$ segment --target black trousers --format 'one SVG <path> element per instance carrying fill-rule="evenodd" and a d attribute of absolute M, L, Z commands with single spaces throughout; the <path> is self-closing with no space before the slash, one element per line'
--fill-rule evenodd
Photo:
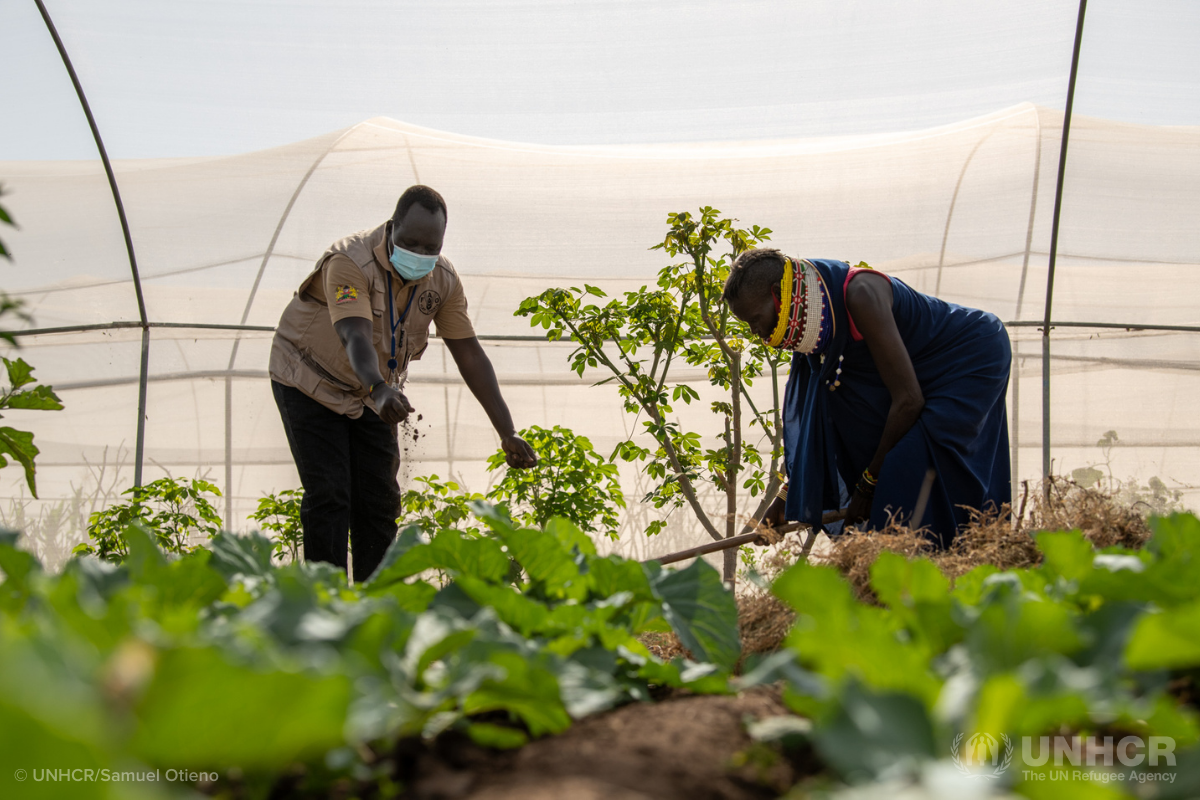
<path fill-rule="evenodd" d="M 353 581 L 366 581 L 378 566 L 395 535 L 400 493 L 397 479 L 399 452 L 396 427 L 385 423 L 376 413 L 365 407 L 362 416 L 355 420 L 330 410 L 297 389 L 272 381 L 272 389 L 304 490 L 301 511 L 304 560 L 328 562 L 346 571 L 348 541 L 353 553 Z"/>

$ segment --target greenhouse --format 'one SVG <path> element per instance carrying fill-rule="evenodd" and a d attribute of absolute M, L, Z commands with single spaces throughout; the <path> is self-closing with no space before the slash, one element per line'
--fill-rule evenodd
<path fill-rule="evenodd" d="M 0 796 L 28 798 L 722 798 L 1194 798 L 1200 782 L 1200 423 L 1200 5 L 1189 0 L 838 2 L 631 0 L 306 0 L 6 0 L 0 7 L 0 337 L 8 380 L 0 407 Z M 383 231 L 359 268 L 403 276 L 397 197 L 416 184 L 435 188 L 445 207 L 418 200 L 462 282 L 468 316 L 521 435 L 538 445 L 546 477 L 507 453 L 514 436 L 461 371 L 465 338 L 401 331 L 411 414 L 398 430 L 400 491 L 395 530 L 387 493 L 377 551 L 352 566 L 304 553 L 319 538 L 302 529 L 295 436 L 267 367 L 280 318 L 331 244 L 358 231 Z M 889 464 L 922 490 L 895 516 L 870 506 L 888 449 L 919 424 L 907 421 L 853 484 L 831 454 L 868 423 L 846 399 L 840 428 L 815 418 L 843 373 L 825 323 L 849 320 L 855 264 L 898 278 L 879 307 L 895 329 L 904 298 L 930 296 L 937 313 L 978 315 L 1004 340 L 989 414 L 991 483 L 1011 488 L 1011 504 L 954 501 L 946 471 Z M 721 291 L 735 257 L 758 243 L 847 275 L 812 320 L 824 271 L 784 259 L 758 327 Z M 900 413 L 879 333 L 858 313 L 859 355 Z M 347 327 L 333 315 L 359 404 L 388 381 L 362 375 Z M 365 308 L 362 342 L 384 364 L 383 311 Z M 923 515 L 935 482 L 953 517 L 946 540 Z M 160 479 L 181 493 L 156 517 L 136 494 Z M 967 380 L 993 368 L 977 350 L 957 363 Z M 911 341 L 893 341 L 920 396 Z"/>
<path fill-rule="evenodd" d="M 151 81 L 116 45 L 126 35 L 148 43 L 144 56 L 193 79 L 191 60 L 216 56 L 164 49 L 169 15 L 147 14 L 125 33 L 122 13 L 63 3 L 53 22 L 109 151 L 123 218 L 96 150 L 86 153 L 88 121 L 34 4 L 5 7 L 6 52 L 60 72 L 38 78 L 38 93 L 21 87 L 20 69 L 9 67 L 3 136 L 37 157 L 0 161 L 7 202 L 20 228 L 5 235 L 15 258 L 3 284 L 31 315 L 19 339 L 25 357 L 64 400 L 63 413 L 24 414 L 39 446 L 40 502 L 31 503 L 18 470 L 4 472 L 9 519 L 48 518 L 123 490 L 137 478 L 205 476 L 223 489 L 226 525 L 242 530 L 258 496 L 298 485 L 265 375 L 271 331 L 288 299 L 329 242 L 385 219 L 403 187 L 424 182 L 443 192 L 451 211 L 446 253 L 463 273 L 474 326 L 494 358 L 518 425 L 569 426 L 605 453 L 632 431 L 611 390 L 569 371 L 564 344 L 549 344 L 513 312 L 521 300 L 554 285 L 596 284 L 612 294 L 648 282 L 668 259 L 648 247 L 662 239 L 666 214 L 709 205 L 742 222 L 772 228 L 771 243 L 787 252 L 867 262 L 924 292 L 995 313 L 1007 323 L 1015 346 L 1009 407 L 1014 483 L 1089 467 L 1144 486 L 1153 477 L 1191 502 L 1200 480 L 1200 433 L 1191 410 L 1200 355 L 1190 277 L 1200 258 L 1200 113 L 1194 105 L 1195 56 L 1170 39 L 1133 65 L 1108 59 L 1142 29 L 1122 26 L 1142 12 L 1121 3 L 1095 5 L 1083 40 L 1060 199 L 1058 177 L 1074 16 L 1066 5 L 1050 14 L 1039 3 L 932 14 L 943 37 L 1040 54 L 1017 65 L 975 60 L 957 76 L 929 81 L 917 97 L 928 63 L 888 76 L 898 86 L 873 99 L 858 72 L 798 66 L 816 99 L 799 108 L 739 100 L 710 136 L 696 126 L 708 113 L 624 111 L 650 144 L 516 142 L 438 130 L 386 115 L 246 153 L 201 156 L 113 117 L 157 114 L 116 79 Z M 423 416 L 419 440 L 406 454 L 405 474 L 451 476 L 478 492 L 490 484 L 484 460 L 498 445 L 436 341 L 410 375 L 411 397 Z M 587 139 L 569 105 L 555 119 L 524 123 L 531 139 Z M 765 61 L 696 80 L 703 96 L 732 91 L 744 71 L 781 68 Z M 600 128 L 615 139 L 619 87 L 596 87 L 594 114 L 610 113 Z M 816 32 L 836 33 L 843 13 L 828 8 L 803 19 Z M 624 474 L 631 518 L 642 518 L 637 474 Z M 77 525 L 45 532 L 67 549 L 82 532 Z M 213 87 L 194 86 L 171 102 L 202 104 Z M 547 23 L 592 44 L 591 34 L 554 15 Z M 861 30 L 864 47 L 881 47 L 882 20 Z M 42 126 L 70 124 L 77 131 L 37 141 Z M 1172 27 L 1166 5 L 1139 25 Z M 533 80 L 523 97 L 536 108 L 541 84 Z M 1010 28 L 987 30 L 989 15 L 1004 16 Z M 942 65 L 967 45 L 955 44 L 935 60 Z M 448 9 L 412 12 L 448 22 Z M 1120 443 L 1105 450 L 1097 444 L 1112 430 Z M 901 59 L 913 43 L 877 56 Z M 179 155 L 121 158 L 138 150 Z M 247 33 L 266 22 L 247 12 Z M 1056 247 L 1055 277 L 1048 282 L 1049 256 Z M 208 30 L 192 48 L 220 39 Z M 557 58 L 550 44 L 534 60 Z M 796 13 L 762 7 L 747 14 Z M 670 13 L 668 4 L 637 19 Z M 228 69 L 213 81 L 236 81 Z"/>

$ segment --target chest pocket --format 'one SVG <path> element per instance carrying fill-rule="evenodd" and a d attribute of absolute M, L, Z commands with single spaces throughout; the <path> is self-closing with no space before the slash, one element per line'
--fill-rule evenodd
<path fill-rule="evenodd" d="M 421 361 L 421 355 L 425 355 L 425 350 L 430 344 L 430 319 L 423 314 L 414 313 L 407 321 L 408 336 L 403 337 L 407 344 L 409 361 Z"/>
<path fill-rule="evenodd" d="M 389 338 L 390 334 L 387 309 L 387 300 L 384 292 L 377 292 L 370 292 L 374 343 L 378 352 L 383 352 L 385 348 L 390 348 Z"/>

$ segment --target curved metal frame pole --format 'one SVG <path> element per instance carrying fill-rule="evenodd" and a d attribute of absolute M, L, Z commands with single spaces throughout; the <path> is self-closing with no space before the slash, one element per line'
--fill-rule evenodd
<path fill-rule="evenodd" d="M 1046 295 L 1042 328 L 1043 412 L 1043 479 L 1050 477 L 1051 463 L 1050 401 L 1051 397 L 1050 374 L 1050 337 L 1053 294 L 1063 189 L 1071 120 L 1086 9 L 1086 0 L 1080 0 L 1066 102 L 1057 175 L 1057 179 L 1049 255 Z M 1049 491 L 1048 479 L 1044 490 Z"/>
<path fill-rule="evenodd" d="M 970 165 L 977 152 L 995 131 L 994 126 L 975 143 L 963 164 L 952 196 L 947 215 L 940 252 L 935 284 L 934 296 L 940 297 L 940 290 L 943 274 L 944 262 L 948 241 L 948 237 L 954 212 L 963 181 Z"/>
<path fill-rule="evenodd" d="M 281 215 L 261 262 L 247 300 L 240 322 L 244 327 L 251 310 L 266 267 L 272 255 L 282 230 L 297 200 L 311 177 L 319 166 L 345 137 L 356 129 L 357 125 L 338 136 L 310 166 L 294 191 Z M 225 377 L 225 429 L 224 433 L 225 463 L 225 529 L 230 529 L 233 511 L 232 423 L 232 378 Z M 240 337 L 234 340 L 227 370 L 233 371 L 240 345 Z"/>
<path fill-rule="evenodd" d="M 97 125 L 81 84 L 63 43 L 42 0 L 34 0 L 59 53 L 73 85 L 85 115 L 98 150 L 114 200 L 123 234 L 131 269 L 142 331 L 137 426 L 135 453 L 135 485 L 142 485 L 149 348 L 150 333 L 146 309 L 130 230 L 114 173 Z"/>
<path fill-rule="evenodd" d="M 1032 247 L 1033 230 L 1036 219 L 1038 194 L 1040 190 L 1040 172 L 1042 153 L 1042 134 L 1041 117 L 1038 108 L 1034 105 L 1035 137 L 1034 166 L 1030 204 L 1024 253 L 1014 319 L 1020 321 L 1022 311 Z M 1019 481 L 1020 442 L 1020 341 L 1012 342 L 1013 362 L 1010 374 L 1010 382 L 1012 386 L 1013 402 L 1011 410 L 1011 484 L 1014 493 Z"/>

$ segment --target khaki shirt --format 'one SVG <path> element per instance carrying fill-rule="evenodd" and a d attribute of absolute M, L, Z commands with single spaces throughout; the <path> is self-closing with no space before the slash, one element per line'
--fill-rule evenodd
<path fill-rule="evenodd" d="M 467 313 L 467 304 L 460 280 L 451 262 L 441 255 L 432 273 L 416 281 L 403 282 L 388 261 L 389 221 L 372 230 L 361 232 L 334 243 L 319 259 L 314 270 L 304 280 L 282 315 L 272 343 L 269 370 L 270 378 L 297 389 L 335 412 L 354 418 L 361 416 L 363 405 L 376 409 L 354 372 L 332 323 L 354 316 L 372 320 L 373 340 L 383 378 L 396 383 L 405 373 L 410 361 L 419 360 L 427 347 L 429 324 L 434 322 L 439 337 L 451 339 L 472 338 L 475 334 Z M 387 367 L 392 356 L 394 326 L 396 369 Z M 391 308 L 388 303 L 389 276 L 391 287 Z"/>

